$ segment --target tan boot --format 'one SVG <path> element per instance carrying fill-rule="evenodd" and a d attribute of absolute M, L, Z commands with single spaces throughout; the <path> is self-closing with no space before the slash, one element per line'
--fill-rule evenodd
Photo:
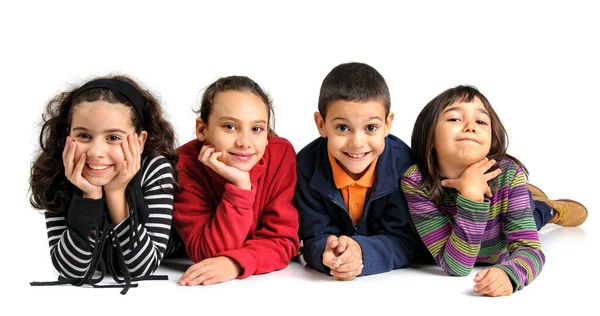
<path fill-rule="evenodd" d="M 531 184 L 527 183 L 526 186 L 528 190 L 529 191 L 530 191 L 534 200 L 538 200 L 541 198 L 548 198 L 548 197 L 542 190 L 535 186 Z"/>
<path fill-rule="evenodd" d="M 566 199 L 552 200 L 545 198 L 538 198 L 537 200 L 541 201 L 549 205 L 553 210 L 554 208 L 555 213 L 550 220 L 550 222 L 561 226 L 570 226 L 568 227 L 578 226 L 585 222 L 588 216 L 588 212 L 584 205 L 578 202 L 572 200 Z"/>

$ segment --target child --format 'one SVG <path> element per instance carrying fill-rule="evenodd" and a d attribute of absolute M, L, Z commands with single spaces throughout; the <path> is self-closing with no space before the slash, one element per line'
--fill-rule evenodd
<path fill-rule="evenodd" d="M 179 284 L 184 286 L 209 285 L 228 281 L 235 278 L 243 279 L 251 275 L 266 273 L 285 268 L 293 257 L 297 255 L 299 247 L 297 211 L 292 202 L 296 181 L 294 148 L 288 140 L 272 135 L 270 123 L 273 110 L 269 98 L 257 83 L 247 77 L 233 76 L 219 79 L 207 87 L 203 95 L 196 123 L 196 139 L 178 148 L 181 158 L 178 165 L 182 190 L 175 195 L 174 223 L 183 241 L 188 255 L 196 264 L 190 266 L 180 279 Z"/>
<path fill-rule="evenodd" d="M 390 111 L 390 99 L 388 87 L 383 77 L 371 66 L 360 63 L 347 63 L 336 66 L 325 78 L 321 87 L 318 107 L 319 111 L 314 113 L 314 119 L 321 137 L 310 143 L 298 153 L 298 183 L 296 190 L 295 202 L 300 214 L 300 236 L 303 241 L 303 256 L 308 266 L 323 273 L 330 274 L 337 280 L 351 280 L 360 275 L 369 275 L 409 266 L 419 249 L 424 249 L 410 217 L 404 195 L 400 189 L 400 177 L 411 164 L 409 147 L 402 141 L 389 133 L 394 116 Z"/>
<path fill-rule="evenodd" d="M 475 88 L 468 86 L 458 86 L 444 92 L 428 103 L 419 115 L 415 123 L 412 138 L 412 151 L 415 164 L 406 171 L 402 180 L 402 188 L 406 196 L 411 216 L 422 239 L 439 266 L 450 275 L 466 276 L 470 273 L 475 263 L 480 262 L 495 265 L 478 273 L 475 278 L 474 292 L 490 296 L 505 296 L 531 283 L 539 274 L 545 262 L 537 231 L 549 220 L 567 226 L 577 226 L 586 219 L 587 211 L 575 202 L 566 202 L 570 207 L 556 210 L 557 214 L 551 217 L 549 206 L 531 202 L 526 183 L 526 170 L 520 162 L 507 154 L 507 139 L 505 130 L 499 118 L 486 98 Z M 542 191 L 530 185 L 533 196 L 539 200 Z M 532 204 L 536 209 L 532 214 Z"/>
<path fill-rule="evenodd" d="M 32 285 L 70 284 L 77 285 L 90 284 L 94 286 L 103 279 L 106 265 L 117 283 L 125 282 L 122 294 L 126 294 L 132 281 L 147 278 L 159 266 L 167 248 L 171 227 L 173 192 L 176 179 L 173 168 L 177 160 L 173 127 L 163 118 L 161 107 L 156 98 L 125 75 L 94 79 L 73 90 L 60 93 L 48 103 L 40 136 L 41 149 L 31 168 L 31 204 L 35 209 L 45 210 L 46 225 L 52 263 L 61 275 L 58 282 L 33 282 Z M 101 270 L 100 278 L 93 278 L 94 270 Z M 122 274 L 123 280 L 116 275 Z"/>

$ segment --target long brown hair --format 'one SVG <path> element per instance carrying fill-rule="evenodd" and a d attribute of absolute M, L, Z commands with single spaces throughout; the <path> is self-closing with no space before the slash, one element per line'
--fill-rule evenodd
<path fill-rule="evenodd" d="M 100 100 L 115 104 L 120 103 L 131 108 L 132 125 L 138 133 L 145 130 L 148 134 L 142 154 L 149 157 L 163 155 L 171 162 L 174 173 L 174 187 L 178 189 L 176 166 L 178 155 L 176 151 L 175 134 L 173 127 L 164 117 L 160 103 L 149 90 L 144 89 L 132 79 L 123 75 L 96 78 L 92 79 L 110 79 L 122 81 L 131 85 L 144 96 L 145 108 L 144 119 L 134 110 L 130 101 L 122 95 L 109 89 L 101 88 L 90 89 L 81 93 L 72 100 L 73 94 L 81 85 L 71 90 L 59 93 L 48 102 L 42 118 L 43 122 L 39 137 L 40 149 L 31 167 L 30 180 L 30 203 L 34 208 L 54 212 L 66 211 L 76 187 L 66 178 L 62 156 L 66 140 L 70 132 L 72 116 L 75 108 L 82 102 L 92 102 Z"/>
<path fill-rule="evenodd" d="M 411 141 L 412 156 L 413 162 L 417 164 L 422 176 L 422 181 L 421 185 L 428 190 L 432 200 L 438 206 L 443 204 L 443 197 L 444 189 L 441 185 L 441 177 L 436 152 L 434 146 L 434 139 L 437 123 L 440 115 L 445 108 L 450 105 L 459 102 L 471 103 L 476 96 L 479 99 L 490 116 L 492 136 L 490 150 L 487 157 L 498 161 L 504 158 L 510 158 L 521 167 L 527 176 L 527 170 L 521 162 L 515 158 L 507 154 L 508 142 L 508 135 L 499 117 L 486 97 L 476 87 L 465 85 L 460 85 L 443 92 L 430 101 L 423 109 L 418 116 L 413 129 Z M 489 183 L 492 190 L 496 187 L 496 178 Z M 495 170 L 498 166 L 497 164 L 490 170 Z"/>

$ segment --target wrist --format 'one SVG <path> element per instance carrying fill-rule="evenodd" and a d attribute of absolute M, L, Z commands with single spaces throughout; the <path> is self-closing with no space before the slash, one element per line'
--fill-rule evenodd
<path fill-rule="evenodd" d="M 98 192 L 83 192 L 82 194 L 83 198 L 89 199 L 96 200 L 102 199 L 103 195 L 101 190 Z"/>

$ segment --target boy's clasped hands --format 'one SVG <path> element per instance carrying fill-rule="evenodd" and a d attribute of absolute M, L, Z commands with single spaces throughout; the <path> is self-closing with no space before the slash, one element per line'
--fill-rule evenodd
<path fill-rule="evenodd" d="M 363 266 L 362 251 L 360 245 L 353 239 L 344 235 L 337 237 L 333 235 L 328 237 L 326 246 L 323 255 L 323 264 L 331 269 L 330 274 L 337 280 L 348 281 L 353 279 L 362 273 Z"/>

